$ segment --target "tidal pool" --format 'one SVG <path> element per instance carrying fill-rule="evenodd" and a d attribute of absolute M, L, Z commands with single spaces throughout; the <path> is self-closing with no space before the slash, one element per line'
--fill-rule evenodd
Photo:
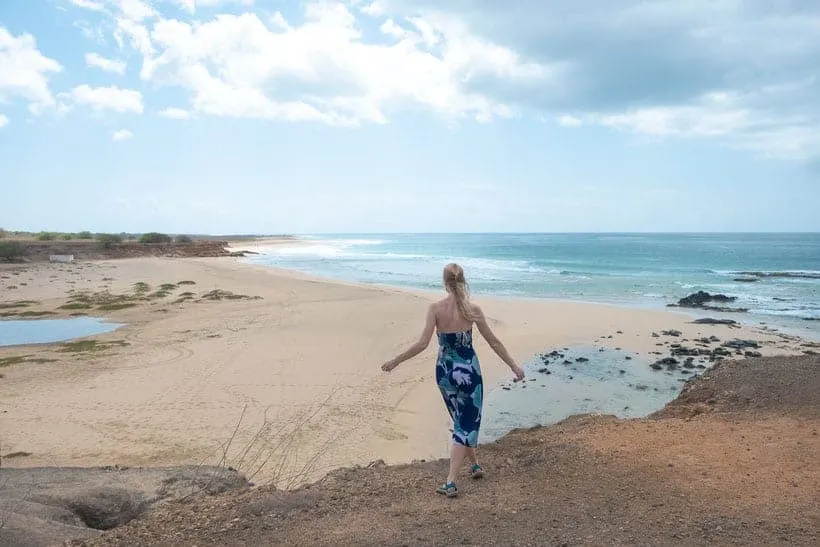
<path fill-rule="evenodd" d="M 80 317 L 67 319 L 10 320 L 0 320 L 0 347 L 30 344 L 39 344 L 59 342 L 87 336 L 111 332 L 123 326 L 122 324 L 112 323 L 96 318 L 88 317 Z"/>

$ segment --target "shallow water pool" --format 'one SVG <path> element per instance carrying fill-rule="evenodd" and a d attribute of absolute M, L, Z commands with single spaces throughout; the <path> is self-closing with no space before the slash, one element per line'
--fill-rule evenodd
<path fill-rule="evenodd" d="M 97 318 L 84 317 L 67 319 L 15 320 L 0 320 L 0 347 L 18 345 L 51 343 L 64 341 L 87 336 L 111 332 L 124 325 L 107 322 Z"/>
<path fill-rule="evenodd" d="M 634 353 L 610 350 L 601 352 L 592 347 L 575 347 L 557 350 L 564 354 L 559 358 L 551 358 L 546 365 L 537 359 L 525 365 L 526 381 L 520 385 L 510 381 L 490 391 L 486 397 L 481 442 L 491 442 L 513 429 L 552 424 L 576 414 L 594 413 L 611 414 L 623 418 L 643 417 L 662 408 L 679 394 L 683 386 L 683 381 L 698 375 L 705 370 L 692 370 L 687 374 L 682 372 L 654 371 L 649 366 L 651 361 Z"/>

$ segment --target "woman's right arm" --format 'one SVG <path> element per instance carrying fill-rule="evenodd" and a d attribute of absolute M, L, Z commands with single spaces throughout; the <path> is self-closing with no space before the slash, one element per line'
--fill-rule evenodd
<path fill-rule="evenodd" d="M 493 350 L 510 368 L 515 376 L 517 381 L 523 380 L 524 376 L 524 372 L 521 368 L 509 354 L 505 346 L 492 331 L 481 308 L 477 305 L 473 304 L 476 324 L 480 333 L 488 343 Z"/>

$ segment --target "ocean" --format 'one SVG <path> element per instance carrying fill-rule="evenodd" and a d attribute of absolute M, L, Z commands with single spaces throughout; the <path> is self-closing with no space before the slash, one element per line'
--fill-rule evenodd
<path fill-rule="evenodd" d="M 385 234 L 309 235 L 291 245 L 272 247 L 249 261 L 292 269 L 334 279 L 441 291 L 441 268 L 451 260 L 462 264 L 474 294 L 594 302 L 660 309 L 697 290 L 738 297 L 732 306 L 750 310 L 736 317 L 744 323 L 751 319 L 771 323 L 815 338 L 820 329 L 820 234 Z"/>

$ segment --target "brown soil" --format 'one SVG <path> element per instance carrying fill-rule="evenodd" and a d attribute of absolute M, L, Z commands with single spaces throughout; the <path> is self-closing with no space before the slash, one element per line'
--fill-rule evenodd
<path fill-rule="evenodd" d="M 264 487 L 165 506 L 148 516 L 78 545 L 425 545 L 436 544 L 499 545 L 651 545 L 682 544 L 817 545 L 820 525 L 820 476 L 817 466 L 820 395 L 819 357 L 767 358 L 721 364 L 701 379 L 692 380 L 679 399 L 651 418 L 622 421 L 609 416 L 577 416 L 550 427 L 516 431 L 478 451 L 488 475 L 480 481 L 460 480 L 461 497 L 449 500 L 432 492 L 446 474 L 446 460 L 389 467 L 376 463 L 368 467 L 337 470 L 315 484 L 288 493 Z"/>

